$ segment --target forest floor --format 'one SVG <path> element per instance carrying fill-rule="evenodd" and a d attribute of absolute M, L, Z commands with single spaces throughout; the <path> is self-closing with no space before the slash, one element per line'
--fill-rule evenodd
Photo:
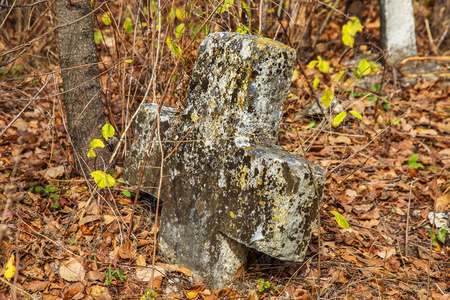
<path fill-rule="evenodd" d="M 332 117 L 317 117 L 305 116 L 306 107 L 313 101 L 306 80 L 312 83 L 316 75 L 323 82 L 331 82 L 330 74 L 344 68 L 358 68 L 350 59 L 342 60 L 328 41 L 337 38 L 336 24 L 330 22 L 330 28 L 319 41 L 316 52 L 329 59 L 330 70 L 328 75 L 306 67 L 308 61 L 302 60 L 294 66 L 295 70 L 303 69 L 306 77 L 294 76 L 286 104 L 279 140 L 284 150 L 300 155 L 324 168 L 328 173 L 320 209 L 320 225 L 315 228 L 305 263 L 282 262 L 256 252 L 250 254 L 248 265 L 228 287 L 218 290 L 211 289 L 206 282 L 191 282 L 189 270 L 170 264 L 161 256 L 157 255 L 153 295 L 149 292 L 155 236 L 158 227 L 153 225 L 156 209 L 153 197 L 142 194 L 135 214 L 133 230 L 135 244 L 126 242 L 133 201 L 133 190 L 120 182 L 111 189 L 99 191 L 92 180 L 87 181 L 73 171 L 74 160 L 62 116 L 62 97 L 58 90 L 61 78 L 38 74 L 51 74 L 58 67 L 56 59 L 32 75 L 15 68 L 0 83 L 2 95 L 0 102 L 0 131 L 12 124 L 0 138 L 0 201 L 1 221 L 0 234 L 6 234 L 1 242 L 0 275 L 9 270 L 6 263 L 13 255 L 17 269 L 10 279 L 0 276 L 0 300 L 16 293 L 17 299 L 149 299 L 153 296 L 163 299 L 374 299 L 428 299 L 450 299 L 450 239 L 448 235 L 450 204 L 449 164 L 450 160 L 450 85 L 448 77 L 411 80 L 398 75 L 393 68 L 379 65 L 379 70 L 359 81 L 349 77 L 333 86 L 343 107 L 352 107 L 362 115 L 362 121 L 350 115 L 338 128 L 331 125 Z M 418 38 L 419 55 L 428 55 L 427 37 Z M 342 228 L 330 211 L 337 211 L 349 222 L 349 228 Z M 123 166 L 120 160 L 111 174 L 117 179 L 122 178 Z M 121 111 L 122 107 L 113 102 L 111 112 Z M 376 25 L 364 24 L 375 30 L 379 17 L 371 20 Z M 309 58 L 314 59 L 317 54 L 310 53 Z M 442 63 L 442 72 L 449 68 Z M 362 55 L 368 49 L 361 46 Z"/>

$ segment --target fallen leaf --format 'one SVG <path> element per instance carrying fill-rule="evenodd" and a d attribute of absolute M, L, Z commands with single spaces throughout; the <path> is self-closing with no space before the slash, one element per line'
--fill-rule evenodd
<path fill-rule="evenodd" d="M 93 285 L 88 291 L 89 295 L 90 295 L 95 298 L 98 297 L 105 295 L 110 297 L 110 299 L 112 299 L 109 294 L 109 289 L 106 287 L 98 285 Z"/>
<path fill-rule="evenodd" d="M 246 299 L 247 300 L 259 300 L 258 294 L 257 294 L 256 290 L 250 290 L 248 295 Z"/>
<path fill-rule="evenodd" d="M 80 299 L 85 295 L 76 295 L 82 292 L 84 288 L 84 286 L 81 282 L 77 282 L 72 284 L 66 289 L 66 290 L 64 294 L 64 299 Z M 77 296 L 81 296 L 81 298 L 79 297 Z"/>
<path fill-rule="evenodd" d="M 121 259 L 129 259 L 134 257 L 135 249 L 133 243 L 129 240 L 119 249 L 118 253 Z"/>
<path fill-rule="evenodd" d="M 61 278 L 67 281 L 75 282 L 76 281 L 83 281 L 85 277 L 85 270 L 81 263 L 77 262 L 79 261 L 72 257 L 68 260 L 63 262 L 61 265 L 59 272 Z"/>
<path fill-rule="evenodd" d="M 151 267 L 137 267 L 136 270 L 136 276 L 139 281 L 141 281 L 145 282 L 150 281 L 151 277 L 153 272 Z M 155 267 L 154 274 L 155 278 L 157 276 L 162 276 L 164 277 L 166 273 L 164 269 L 160 267 L 156 266 Z"/>
<path fill-rule="evenodd" d="M 47 170 L 38 171 L 37 173 L 43 176 L 45 175 L 46 178 L 55 179 L 61 177 L 64 173 L 64 166 L 61 165 L 57 167 L 52 167 L 47 169 Z"/>
<path fill-rule="evenodd" d="M 144 256 L 140 254 L 138 254 L 137 257 L 136 261 L 136 265 L 140 266 L 144 266 L 145 268 L 146 264 L 146 260 Z"/>
<path fill-rule="evenodd" d="M 15 257 L 12 253 L 5 267 L 5 270 L 4 275 L 6 279 L 9 279 L 13 277 L 15 273 L 16 268 L 15 265 Z"/>
<path fill-rule="evenodd" d="M 98 215 L 90 215 L 92 216 L 87 216 L 82 219 L 79 221 L 79 225 L 83 225 L 88 223 L 96 221 L 100 219 L 100 216 Z"/>
<path fill-rule="evenodd" d="M 436 212 L 439 213 L 443 213 L 448 211 L 450 207 L 450 195 L 449 193 L 439 196 L 436 200 Z"/>

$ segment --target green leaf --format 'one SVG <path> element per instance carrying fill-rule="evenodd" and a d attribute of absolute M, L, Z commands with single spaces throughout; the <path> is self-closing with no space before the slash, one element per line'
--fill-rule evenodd
<path fill-rule="evenodd" d="M 335 216 L 337 224 L 342 228 L 350 228 L 350 227 L 347 221 L 344 216 L 342 216 L 339 212 L 335 211 L 330 211 L 330 213 L 331 213 Z"/>
<path fill-rule="evenodd" d="M 108 187 L 106 186 L 112 187 L 115 185 L 115 181 L 113 177 L 112 176 L 101 171 L 98 170 L 93 172 L 92 171 L 91 175 L 94 179 L 99 188 L 103 188 Z"/>
<path fill-rule="evenodd" d="M 134 61 L 131 59 L 126 59 L 125 62 L 127 63 L 131 63 Z"/>
<path fill-rule="evenodd" d="M 52 185 L 46 185 L 45 192 L 47 193 L 51 193 L 56 191 L 56 187 Z"/>
<path fill-rule="evenodd" d="M 409 166 L 416 169 L 419 168 L 424 168 L 424 166 L 420 163 L 416 162 L 418 161 L 418 156 L 415 154 L 413 154 L 409 160 L 407 164 Z"/>
<path fill-rule="evenodd" d="M 308 69 L 313 69 L 318 62 L 317 60 L 312 60 L 307 66 Z"/>
<path fill-rule="evenodd" d="M 334 82 L 338 81 L 336 82 L 341 82 L 346 72 L 346 70 L 341 70 L 335 77 L 333 80 Z"/>
<path fill-rule="evenodd" d="M 157 11 L 156 2 L 153 0 L 152 0 L 150 4 L 151 13 L 155 13 Z"/>
<path fill-rule="evenodd" d="M 236 32 L 241 34 L 245 34 L 249 31 L 249 27 L 245 26 L 246 25 L 242 24 L 237 28 Z"/>
<path fill-rule="evenodd" d="M 235 0 L 225 0 L 224 4 L 220 7 L 219 7 L 217 11 L 218 11 L 219 15 L 220 14 L 224 12 L 230 7 L 233 5 L 234 1 Z"/>
<path fill-rule="evenodd" d="M 240 2 L 242 6 L 245 10 L 247 13 L 249 19 L 251 19 L 251 10 L 249 9 L 247 4 L 243 1 Z"/>
<path fill-rule="evenodd" d="M 103 39 L 102 33 L 99 31 L 94 31 L 94 40 L 95 44 L 100 44 Z"/>
<path fill-rule="evenodd" d="M 175 21 L 176 15 L 176 10 L 174 8 L 170 8 L 169 14 L 167 18 L 166 17 L 167 22 L 172 23 Z"/>
<path fill-rule="evenodd" d="M 52 207 L 56 209 L 60 208 L 59 207 L 59 204 L 58 203 L 55 203 L 51 204 Z"/>
<path fill-rule="evenodd" d="M 362 120 L 362 118 L 361 114 L 357 113 L 359 112 L 353 111 L 349 111 L 350 113 L 351 114 L 355 117 L 361 120 Z"/>
<path fill-rule="evenodd" d="M 124 27 L 126 34 L 130 34 L 131 33 L 133 28 L 132 27 L 132 22 L 130 18 L 126 18 L 125 22 L 123 27 Z"/>
<path fill-rule="evenodd" d="M 122 192 L 123 194 L 124 195 L 128 197 L 131 197 L 131 192 L 128 190 L 126 190 Z"/>
<path fill-rule="evenodd" d="M 323 104 L 325 107 L 329 107 L 333 98 L 333 93 L 328 89 L 326 89 L 324 93 L 321 97 L 322 106 Z"/>
<path fill-rule="evenodd" d="M 177 57 L 181 56 L 181 49 L 177 44 L 173 42 L 171 37 L 167 37 L 166 42 L 168 46 L 170 51 L 171 51 L 173 55 Z"/>
<path fill-rule="evenodd" d="M 61 196 L 58 194 L 52 194 L 51 193 L 50 198 L 58 198 Z"/>
<path fill-rule="evenodd" d="M 108 138 L 109 138 L 114 136 L 115 132 L 115 131 L 114 127 L 110 124 L 106 123 L 102 128 L 102 133 L 103 137 L 107 142 Z M 93 148 L 92 145 L 91 148 Z M 104 148 L 104 145 L 103 146 Z"/>
<path fill-rule="evenodd" d="M 41 193 L 42 192 L 42 188 L 38 186 L 36 187 L 35 188 L 35 192 L 37 193 Z"/>
<path fill-rule="evenodd" d="M 180 39 L 183 34 L 184 34 L 185 30 L 185 25 L 186 24 L 183 23 L 179 24 L 176 28 L 176 39 Z"/>
<path fill-rule="evenodd" d="M 102 17 L 102 20 L 104 24 L 105 25 L 107 26 L 111 24 L 110 12 L 109 11 L 105 13 L 104 13 Z"/>
<path fill-rule="evenodd" d="M 193 38 L 197 33 L 200 28 L 200 25 L 196 25 L 193 30 L 191 38 L 192 37 Z"/>
<path fill-rule="evenodd" d="M 371 87 L 371 91 L 374 92 L 376 92 L 380 90 L 381 89 L 381 85 L 379 84 L 375 84 Z"/>
<path fill-rule="evenodd" d="M 210 31 L 210 27 L 207 25 L 205 25 L 202 30 L 205 35 L 208 35 Z"/>
<path fill-rule="evenodd" d="M 445 236 L 447 232 L 447 230 L 445 229 L 441 229 L 438 233 L 437 237 L 439 241 L 442 241 L 440 242 L 445 243 L 446 238 Z"/>
<path fill-rule="evenodd" d="M 295 77 L 299 78 L 299 76 L 298 71 L 294 69 L 293 74 Z"/>
<path fill-rule="evenodd" d="M 343 120 L 344 120 L 346 116 L 346 112 L 344 111 L 340 113 L 334 118 L 332 123 L 334 127 L 338 127 Z"/>
<path fill-rule="evenodd" d="M 313 87 L 316 91 L 318 88 L 319 82 L 320 84 L 320 80 L 316 75 L 314 78 Z"/>
<path fill-rule="evenodd" d="M 367 60 L 363 59 L 363 61 L 362 59 L 358 65 L 357 72 L 358 75 L 362 77 L 363 76 L 369 75 L 371 73 L 371 69 L 370 64 Z"/>

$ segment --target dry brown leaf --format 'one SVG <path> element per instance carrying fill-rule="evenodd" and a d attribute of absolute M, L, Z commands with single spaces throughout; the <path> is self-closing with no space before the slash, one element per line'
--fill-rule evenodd
<path fill-rule="evenodd" d="M 82 299 L 84 296 L 84 294 L 80 292 L 82 292 L 84 288 L 84 286 L 81 282 L 77 282 L 72 284 L 65 290 L 64 297 L 64 299 Z"/>
<path fill-rule="evenodd" d="M 115 216 L 111 215 L 105 215 L 103 216 L 104 220 L 104 222 L 107 226 L 108 225 L 114 221 L 116 220 Z"/>
<path fill-rule="evenodd" d="M 27 282 L 23 283 L 23 287 L 29 292 L 34 292 L 32 293 L 39 291 L 43 291 L 49 286 L 50 282 L 46 281 L 47 282 L 41 281 L 30 281 L 32 282 Z"/>
<path fill-rule="evenodd" d="M 46 178 L 55 179 L 59 178 L 60 177 L 64 174 L 64 166 L 61 165 L 57 167 L 52 167 L 47 169 L 47 170 L 38 171 L 37 173 L 41 175 L 45 175 Z"/>
<path fill-rule="evenodd" d="M 449 193 L 439 196 L 436 200 L 436 213 L 442 213 L 447 212 L 450 208 L 450 195 Z"/>
<path fill-rule="evenodd" d="M 109 289 L 106 287 L 99 285 L 92 285 L 88 290 L 89 295 L 90 295 L 95 298 L 104 295 L 109 295 Z"/>
<path fill-rule="evenodd" d="M 138 254 L 137 257 L 136 261 L 136 265 L 145 267 L 146 265 L 146 260 L 144 256 L 140 254 Z"/>
<path fill-rule="evenodd" d="M 34 265 L 26 268 L 25 270 L 21 271 L 22 274 L 32 279 L 37 280 L 44 280 L 44 271 L 36 265 Z"/>
<path fill-rule="evenodd" d="M 104 273 L 101 272 L 97 270 L 92 270 L 87 273 L 86 280 L 91 281 L 103 281 L 104 277 L 105 277 Z"/>
<path fill-rule="evenodd" d="M 161 276 L 155 276 L 153 282 L 153 287 L 154 289 L 161 290 L 162 280 L 163 282 L 163 277 Z M 150 282 L 149 283 L 150 285 Z"/>
<path fill-rule="evenodd" d="M 119 250 L 118 253 L 121 259 L 129 259 L 134 257 L 135 249 L 134 245 L 133 244 L 129 239 Z"/>
<path fill-rule="evenodd" d="M 257 294 L 256 290 L 250 290 L 249 292 L 248 290 L 248 295 L 246 300 L 259 300 L 258 293 Z"/>
<path fill-rule="evenodd" d="M 160 276 L 164 277 L 166 273 L 166 272 L 163 268 L 156 266 L 155 267 L 154 274 L 152 271 L 152 267 L 137 267 L 136 270 L 136 276 L 139 281 L 141 281 L 145 282 L 150 281 L 152 275 L 153 273 L 156 278 L 156 276 Z"/>
<path fill-rule="evenodd" d="M 85 278 L 85 270 L 81 263 L 79 263 L 77 259 L 71 257 L 69 260 L 62 262 L 59 272 L 61 278 L 67 281 L 75 282 L 78 281 L 83 281 Z"/>
<path fill-rule="evenodd" d="M 100 219 L 100 216 L 98 215 L 89 215 L 91 216 L 86 216 L 82 219 L 79 221 L 79 225 L 83 225 L 88 223 L 96 221 Z"/>

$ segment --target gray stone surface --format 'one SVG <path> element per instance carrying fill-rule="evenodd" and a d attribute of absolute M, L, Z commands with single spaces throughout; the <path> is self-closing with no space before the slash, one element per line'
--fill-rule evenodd
<path fill-rule="evenodd" d="M 161 116 L 161 133 L 165 153 L 164 176 L 162 195 L 163 204 L 159 238 L 160 250 L 172 261 L 190 269 L 196 277 L 200 277 L 216 288 L 222 286 L 235 276 L 238 268 L 245 262 L 249 247 L 280 259 L 294 261 L 303 261 L 310 241 L 311 232 L 316 223 L 318 203 L 325 179 L 325 172 L 322 168 L 283 151 L 276 144 L 283 107 L 290 84 L 295 51 L 281 43 L 251 35 L 217 32 L 210 35 L 202 42 L 190 82 L 185 108 L 178 121 L 175 117 L 173 109 L 165 107 Z M 135 140 L 126 159 L 124 178 L 130 184 L 137 185 L 144 155 L 148 147 L 150 133 L 156 114 L 156 106 L 150 104 L 142 109 L 136 123 Z M 161 160 L 158 142 L 155 138 L 151 148 L 143 182 L 146 191 L 155 194 L 159 179 L 159 169 L 150 166 L 159 166 Z M 175 146 L 192 127 L 184 142 L 174 151 Z"/>
<path fill-rule="evenodd" d="M 390 63 L 397 63 L 407 57 L 417 56 L 417 49 L 415 31 L 415 26 L 412 0 L 381 0 L 380 3 L 381 31 L 381 40 L 383 48 L 389 52 L 387 58 Z"/>

